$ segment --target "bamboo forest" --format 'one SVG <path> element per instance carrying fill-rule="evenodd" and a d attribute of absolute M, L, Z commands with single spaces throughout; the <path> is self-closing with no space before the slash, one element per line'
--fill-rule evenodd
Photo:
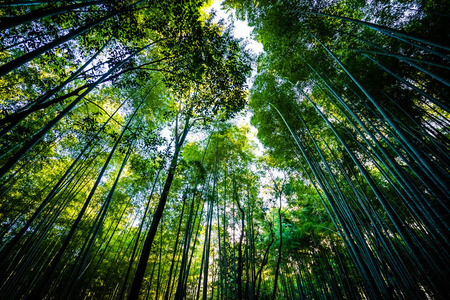
<path fill-rule="evenodd" d="M 176 0 L 0 0 L 0 299 L 112 299 L 200 299 L 205 300 L 312 299 L 450 299 L 450 0 Z"/>

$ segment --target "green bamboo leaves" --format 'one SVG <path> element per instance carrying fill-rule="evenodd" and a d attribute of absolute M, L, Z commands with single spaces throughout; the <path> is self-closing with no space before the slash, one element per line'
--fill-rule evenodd
<path fill-rule="evenodd" d="M 394 298 L 425 297 L 428 293 L 438 298 L 445 294 L 445 283 L 439 279 L 448 275 L 448 237 L 448 184 L 449 114 L 445 99 L 448 95 L 448 46 L 443 42 L 449 31 L 438 26 L 444 17 L 426 12 L 416 19 L 405 20 L 401 26 L 398 15 L 382 14 L 380 7 L 393 11 L 402 8 L 380 3 L 373 6 L 351 8 L 347 2 L 328 3 L 324 1 L 299 3 L 262 1 L 256 8 L 238 1 L 228 1 L 250 18 L 267 52 L 260 60 L 259 73 L 252 91 L 250 104 L 255 111 L 252 122 L 258 127 L 261 140 L 270 148 L 272 157 L 297 169 L 317 191 L 329 213 L 365 286 L 367 296 L 374 299 L 387 297 L 395 294 Z M 273 22 L 282 11 L 286 19 L 282 22 Z M 424 291 L 417 290 L 412 283 L 426 287 Z M 289 291 L 287 275 L 284 284 L 285 292 Z M 435 21 L 436 27 L 427 27 L 431 20 Z M 374 20 L 378 17 L 386 23 L 378 24 Z M 336 298 L 337 289 L 329 292 Z M 291 145 L 281 146 L 284 139 Z M 429 36 L 422 35 L 428 29 Z"/>

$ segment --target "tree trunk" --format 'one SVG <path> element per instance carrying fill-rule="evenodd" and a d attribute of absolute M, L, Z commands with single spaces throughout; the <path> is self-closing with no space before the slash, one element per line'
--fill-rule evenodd
<path fill-rule="evenodd" d="M 168 172 L 166 180 L 159 202 L 158 206 L 154 214 L 154 216 L 144 244 L 133 282 L 128 299 L 131 300 L 136 300 L 139 298 L 139 294 L 147 265 L 154 237 L 155 237 L 158 226 L 164 210 L 167 199 L 178 163 L 178 157 L 189 130 L 189 117 L 186 120 L 184 129 L 179 141 L 175 141 L 175 150 Z"/>

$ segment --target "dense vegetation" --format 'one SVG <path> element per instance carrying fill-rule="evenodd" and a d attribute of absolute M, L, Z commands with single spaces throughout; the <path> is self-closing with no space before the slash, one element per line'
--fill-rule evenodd
<path fill-rule="evenodd" d="M 208 2 L 199 0 L 181 1 L 57 0 L 53 1 L 0 1 L 0 299 L 431 299 L 450 298 L 449 211 L 450 121 L 448 104 L 450 80 L 450 2 L 443 0 L 318 0 L 225 0 L 223 6 L 254 27 L 254 37 L 264 45 L 264 53 L 257 58 L 233 33 L 233 28 L 207 11 Z M 265 150 L 261 156 L 247 125 L 236 125 L 235 118 L 249 111 Z M 250 92 L 246 86 L 253 66 L 258 70 Z"/>

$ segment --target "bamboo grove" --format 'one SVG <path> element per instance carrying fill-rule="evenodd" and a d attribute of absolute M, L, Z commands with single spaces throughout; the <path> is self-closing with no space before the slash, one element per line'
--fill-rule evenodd
<path fill-rule="evenodd" d="M 233 27 L 207 10 L 212 1 L 181 1 L 57 0 L 53 1 L 0 1 L 0 299 L 433 299 L 450 298 L 449 211 L 450 120 L 448 103 L 450 79 L 450 2 L 443 0 L 319 0 L 225 0 L 221 5 L 254 28 L 253 35 L 265 48 L 258 58 L 241 39 L 235 38 Z M 251 139 L 252 129 L 235 120 L 250 112 L 264 151 Z M 247 85 L 253 67 L 256 71 L 250 91 Z"/>

